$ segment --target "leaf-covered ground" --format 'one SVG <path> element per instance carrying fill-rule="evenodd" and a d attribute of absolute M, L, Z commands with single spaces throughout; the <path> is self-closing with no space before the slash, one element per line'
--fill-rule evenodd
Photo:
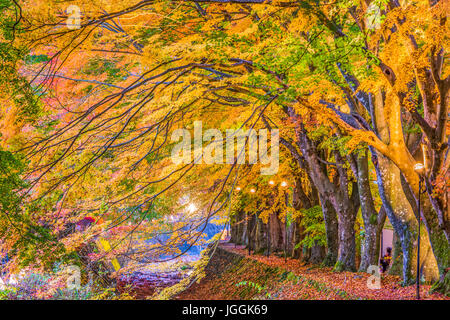
<path fill-rule="evenodd" d="M 395 276 L 382 276 L 381 283 L 381 289 L 369 289 L 367 285 L 368 273 L 332 272 L 330 268 L 320 268 L 309 265 L 304 265 L 297 259 L 287 259 L 287 263 L 283 258 L 274 256 L 248 255 L 247 251 L 242 247 L 231 244 L 222 244 L 218 249 L 207 268 L 206 277 L 181 294 L 177 299 L 286 299 L 331 300 L 354 299 L 387 299 L 391 300 L 406 299 L 415 299 L 415 286 L 404 287 L 400 286 L 400 278 Z M 445 300 L 450 298 L 440 294 L 429 294 L 430 285 L 421 285 L 421 299 Z"/>

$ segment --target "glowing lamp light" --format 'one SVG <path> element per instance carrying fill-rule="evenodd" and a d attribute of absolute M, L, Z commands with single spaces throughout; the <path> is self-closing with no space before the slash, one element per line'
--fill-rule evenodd
<path fill-rule="evenodd" d="M 240 187 L 236 187 L 236 190 L 239 191 L 242 189 Z"/>
<path fill-rule="evenodd" d="M 251 188 L 250 191 L 251 193 L 255 193 L 257 191 L 253 188 Z"/>
<path fill-rule="evenodd" d="M 274 185 L 274 181 L 272 180 L 270 180 L 269 183 L 270 185 Z"/>
<path fill-rule="evenodd" d="M 414 170 L 418 173 L 422 173 L 425 168 L 425 166 L 421 163 L 416 163 L 414 166 Z"/>
<path fill-rule="evenodd" d="M 194 203 L 190 203 L 187 208 L 187 210 L 191 213 L 195 212 L 197 209 L 196 205 Z"/>
<path fill-rule="evenodd" d="M 286 181 L 284 181 L 281 183 L 281 187 L 286 187 L 288 185 Z"/>

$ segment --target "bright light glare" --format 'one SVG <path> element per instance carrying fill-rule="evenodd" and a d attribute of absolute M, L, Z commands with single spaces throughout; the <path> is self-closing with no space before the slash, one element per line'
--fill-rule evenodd
<path fill-rule="evenodd" d="M 281 184 L 281 187 L 286 187 L 287 186 L 287 182 L 283 181 Z"/>
<path fill-rule="evenodd" d="M 191 213 L 195 212 L 197 209 L 196 205 L 194 203 L 190 203 L 187 208 L 187 210 Z"/>
<path fill-rule="evenodd" d="M 272 180 L 270 180 L 269 183 L 270 185 L 274 185 L 274 181 Z"/>
<path fill-rule="evenodd" d="M 250 190 L 251 193 L 255 193 L 257 191 L 253 188 L 251 189 Z"/>
<path fill-rule="evenodd" d="M 416 163 L 414 166 L 414 170 L 417 172 L 419 172 L 423 170 L 425 168 L 423 164 L 421 163 Z"/>

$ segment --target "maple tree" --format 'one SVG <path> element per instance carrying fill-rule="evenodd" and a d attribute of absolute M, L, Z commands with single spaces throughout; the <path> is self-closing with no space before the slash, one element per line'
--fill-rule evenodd
<path fill-rule="evenodd" d="M 69 11 L 68 4 L 50 0 L 5 2 L 2 43 L 2 66 L 13 78 L 2 78 L 2 148 L 26 161 L 19 187 L 6 187 L 22 196 L 17 212 L 2 204 L 2 212 L 33 225 L 38 234 L 49 243 L 35 264 L 72 258 L 72 253 L 88 242 L 105 236 L 113 245 L 108 252 L 89 253 L 90 259 L 134 262 L 141 260 L 161 261 L 161 256 L 180 257 L 194 245 L 205 243 L 203 233 L 209 222 L 230 223 L 233 243 L 245 244 L 248 250 L 261 253 L 281 252 L 302 260 L 334 267 L 334 271 L 366 271 L 369 265 L 378 265 L 380 232 L 387 216 L 400 241 L 394 253 L 401 258 L 401 274 L 405 285 L 413 283 L 418 219 L 423 219 L 420 262 L 426 279 L 435 283 L 434 289 L 449 294 L 450 219 L 448 206 L 449 148 L 448 102 L 450 79 L 447 59 L 448 41 L 447 1 L 261 1 L 257 0 L 209 1 L 77 1 Z M 173 163 L 171 156 L 176 129 L 188 129 L 194 137 L 195 121 L 201 119 L 203 129 L 280 129 L 280 163 L 277 175 L 260 176 L 261 163 Z M 96 221 L 87 230 L 73 232 L 72 226 L 87 215 Z M 217 152 L 218 137 L 202 140 L 203 152 Z M 421 218 L 417 205 L 420 178 L 425 182 L 426 195 L 422 197 Z M 426 158 L 425 172 L 418 175 L 413 166 Z M 148 245 L 144 240 L 164 235 L 164 241 Z M 20 236 L 11 234 L 6 248 L 11 249 Z M 189 213 L 187 203 L 196 203 L 200 211 Z M 11 222 L 2 217 L 2 227 L 10 229 Z M 15 198 L 5 198 L 10 204 Z"/>

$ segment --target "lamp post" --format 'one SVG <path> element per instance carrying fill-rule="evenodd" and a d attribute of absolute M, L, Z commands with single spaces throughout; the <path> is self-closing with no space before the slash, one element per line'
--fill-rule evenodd
<path fill-rule="evenodd" d="M 237 190 L 239 192 L 241 189 L 238 185 L 236 188 L 236 192 Z M 238 241 L 236 238 L 235 245 L 235 249 L 237 247 L 237 243 Z M 236 222 L 236 225 L 239 223 L 241 222 Z M 231 224 L 230 226 L 230 232 L 231 230 Z"/>
<path fill-rule="evenodd" d="M 284 254 L 285 262 L 287 262 L 287 245 L 288 241 L 287 237 L 288 235 L 287 228 L 288 230 L 287 217 L 288 219 L 287 212 L 287 207 L 286 209 L 285 222 L 285 233 Z M 289 204 L 289 200 L 286 192 L 284 189 L 284 193 L 286 204 L 286 208 Z M 287 182 L 283 181 L 280 186 L 284 188 L 288 186 Z"/>
<path fill-rule="evenodd" d="M 270 255 L 270 247 L 271 243 L 270 234 L 270 215 L 269 213 L 267 224 L 267 257 L 271 256 Z M 269 185 L 274 186 L 275 182 L 272 180 L 270 180 L 269 183 Z"/>
<path fill-rule="evenodd" d="M 248 236 L 248 253 L 250 257 L 251 251 L 251 233 L 253 233 L 253 231 L 251 231 L 250 224 L 250 220 L 247 221 L 248 226 L 247 230 Z M 251 188 L 249 192 L 253 194 L 256 193 L 256 189 L 255 188 Z M 255 228 L 256 226 L 256 221 L 255 223 Z M 255 229 L 254 227 L 253 229 Z"/>
<path fill-rule="evenodd" d="M 420 300 L 420 239 L 421 217 L 421 203 L 422 183 L 423 177 L 422 177 L 425 167 L 422 163 L 416 163 L 414 166 L 414 170 L 415 170 L 419 177 L 418 203 L 417 202 L 418 212 L 418 227 L 417 250 L 417 260 L 416 281 L 416 298 Z"/>

